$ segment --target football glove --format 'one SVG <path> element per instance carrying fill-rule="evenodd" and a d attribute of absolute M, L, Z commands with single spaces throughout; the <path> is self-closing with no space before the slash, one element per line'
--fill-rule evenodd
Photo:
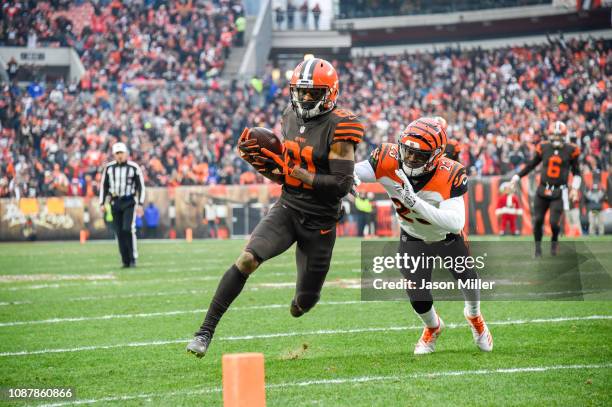
<path fill-rule="evenodd" d="M 283 154 L 279 155 L 265 148 L 261 148 L 261 156 L 257 158 L 258 163 L 269 170 L 277 170 L 280 175 L 291 175 L 294 167 L 288 163 L 283 159 Z"/>
<path fill-rule="evenodd" d="M 408 178 L 404 172 L 400 169 L 394 171 L 403 183 L 403 185 L 395 184 L 394 186 L 402 202 L 411 208 L 416 204 L 417 196 Z"/>
<path fill-rule="evenodd" d="M 255 139 L 249 139 L 250 132 L 250 128 L 245 128 L 242 133 L 239 139 L 238 145 L 238 149 L 240 157 L 251 164 L 253 164 L 260 155 L 260 147 Z"/>

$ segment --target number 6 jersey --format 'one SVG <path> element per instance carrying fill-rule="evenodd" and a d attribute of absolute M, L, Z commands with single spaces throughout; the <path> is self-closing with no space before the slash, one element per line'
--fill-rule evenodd
<path fill-rule="evenodd" d="M 570 168 L 574 174 L 578 176 L 579 172 L 578 158 L 580 155 L 580 151 L 579 147 L 571 143 L 565 143 L 558 147 L 553 146 L 551 142 L 543 142 L 537 145 L 535 156 L 519 171 L 518 176 L 523 177 L 533 169 L 542 161 L 540 184 L 544 186 L 546 185 L 558 187 L 567 185 Z"/>
<path fill-rule="evenodd" d="M 405 206 L 402 202 L 395 186 L 403 184 L 394 172 L 400 168 L 398 145 L 393 143 L 383 143 L 371 153 L 369 160 L 357 163 L 355 169 L 356 176 L 363 182 L 379 182 L 385 189 L 394 204 L 400 226 L 406 233 L 415 238 L 430 242 L 444 240 L 450 231 L 432 224 L 416 211 Z M 443 201 L 459 200 L 463 201 L 463 196 L 467 191 L 467 178 L 465 169 L 461 164 L 443 156 L 434 170 L 421 176 L 409 178 L 412 184 L 417 196 L 438 209 Z M 459 205 L 454 206 L 465 210 L 462 201 Z"/>
<path fill-rule="evenodd" d="M 285 147 L 285 160 L 312 173 L 330 174 L 328 155 L 332 144 L 338 142 L 348 142 L 356 145 L 362 141 L 365 133 L 365 126 L 352 112 L 336 107 L 330 112 L 305 121 L 298 117 L 290 105 L 284 112 L 282 118 L 282 125 L 283 143 Z M 304 222 L 313 228 L 334 226 L 339 218 L 340 210 L 340 199 L 317 191 L 310 186 L 291 176 L 286 176 L 280 201 L 284 204 L 303 213 L 307 217 Z"/>

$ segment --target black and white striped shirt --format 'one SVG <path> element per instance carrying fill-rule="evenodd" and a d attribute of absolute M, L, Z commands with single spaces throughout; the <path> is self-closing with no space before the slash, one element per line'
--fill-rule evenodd
<path fill-rule="evenodd" d="M 145 195 L 145 188 L 143 174 L 139 165 L 132 161 L 128 161 L 122 164 L 117 163 L 117 161 L 112 161 L 104 167 L 102 174 L 102 178 L 99 197 L 101 206 L 105 203 L 106 197 L 110 195 L 112 198 L 123 197 L 134 197 L 136 202 L 140 205 L 144 205 Z"/>

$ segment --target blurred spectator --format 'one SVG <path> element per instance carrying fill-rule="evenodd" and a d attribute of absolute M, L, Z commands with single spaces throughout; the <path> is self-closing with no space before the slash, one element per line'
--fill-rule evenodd
<path fill-rule="evenodd" d="M 584 197 L 588 214 L 589 227 L 588 230 L 589 235 L 604 235 L 605 224 L 604 222 L 602 209 L 606 196 L 605 192 L 600 187 L 598 183 L 594 183 L 591 188 L 584 193 Z"/>
<path fill-rule="evenodd" d="M 244 42 L 244 38 L 246 26 L 246 18 L 242 15 L 237 18 L 235 23 L 236 29 L 236 46 L 241 47 L 245 45 Z"/>
<path fill-rule="evenodd" d="M 158 238 L 158 232 L 160 217 L 159 209 L 155 206 L 153 202 L 150 202 L 144 211 L 145 229 L 145 238 Z"/>
<path fill-rule="evenodd" d="M 301 5 L 299 9 L 302 28 L 303 30 L 307 30 L 308 28 L 308 19 L 309 9 L 308 2 L 309 1 L 305 0 L 303 4 Z"/>
<path fill-rule="evenodd" d="M 282 29 L 282 25 L 284 21 L 284 10 L 281 8 L 283 7 L 277 6 L 275 10 L 275 19 L 277 27 L 277 30 L 281 30 Z"/>
<path fill-rule="evenodd" d="M 293 4 L 291 0 L 287 0 L 287 7 L 286 11 L 287 17 L 287 29 L 289 30 L 293 30 L 294 28 L 294 18 L 296 10 L 296 8 Z"/>
<path fill-rule="evenodd" d="M 319 3 L 316 3 L 312 10 L 314 21 L 315 30 L 319 30 L 319 21 L 321 14 L 321 9 L 319 5 Z"/>

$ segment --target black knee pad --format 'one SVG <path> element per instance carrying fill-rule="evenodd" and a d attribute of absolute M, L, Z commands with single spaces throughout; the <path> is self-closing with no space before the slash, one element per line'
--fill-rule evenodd
<path fill-rule="evenodd" d="M 291 312 L 292 316 L 297 317 L 302 315 L 307 312 L 314 307 L 320 298 L 320 294 L 304 293 L 299 293 L 292 302 Z"/>

